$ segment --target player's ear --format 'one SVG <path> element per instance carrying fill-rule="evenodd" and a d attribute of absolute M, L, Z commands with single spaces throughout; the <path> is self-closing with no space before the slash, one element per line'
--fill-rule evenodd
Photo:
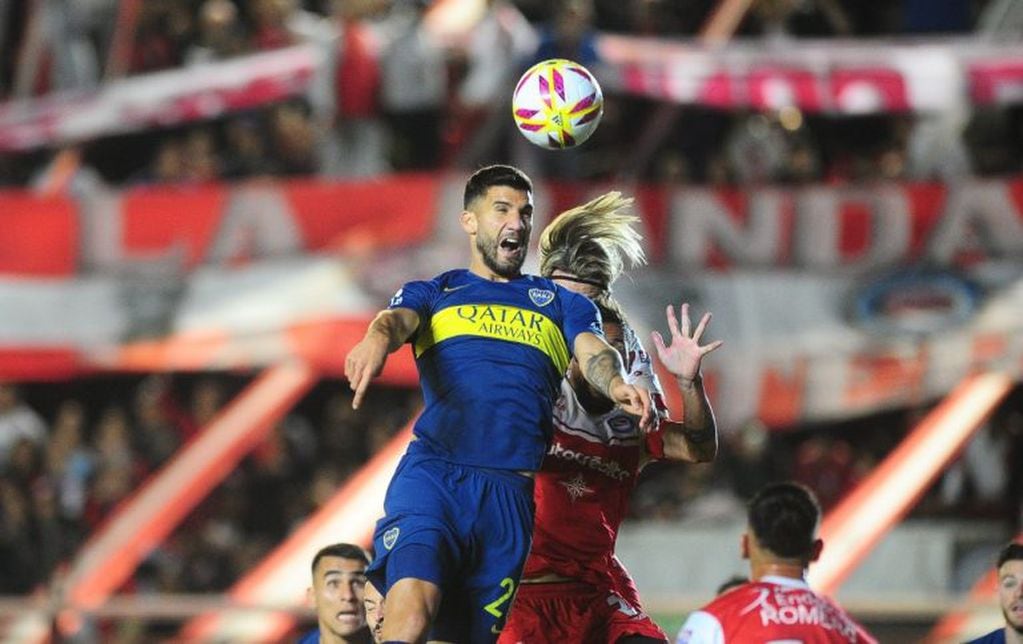
<path fill-rule="evenodd" d="M 821 554 L 824 544 L 822 539 L 816 539 L 813 544 L 811 549 L 809 562 L 816 562 L 819 558 Z"/>
<path fill-rule="evenodd" d="M 464 231 L 471 235 L 476 234 L 478 225 L 476 214 L 469 210 L 463 210 L 460 216 L 460 224 Z"/>
<path fill-rule="evenodd" d="M 749 558 L 749 535 L 747 532 L 743 532 L 741 539 L 741 558 L 745 560 Z"/>
<path fill-rule="evenodd" d="M 306 595 L 306 599 L 308 606 L 313 607 L 315 606 L 315 595 L 314 588 L 310 586 L 311 587 L 307 587 Z"/>

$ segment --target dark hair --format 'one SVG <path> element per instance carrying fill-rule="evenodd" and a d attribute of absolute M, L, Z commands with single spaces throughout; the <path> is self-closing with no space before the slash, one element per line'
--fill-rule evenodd
<path fill-rule="evenodd" d="M 756 493 L 750 502 L 748 513 L 748 523 L 759 545 L 779 557 L 791 559 L 807 559 L 811 555 L 821 512 L 820 507 L 812 491 L 802 485 L 791 482 L 769 484 Z"/>
<path fill-rule="evenodd" d="M 610 323 L 624 325 L 625 323 L 624 315 L 616 301 L 609 297 L 599 297 L 591 299 L 600 313 L 602 323 Z"/>
<path fill-rule="evenodd" d="M 1008 561 L 1013 561 L 1018 560 L 1023 561 L 1023 543 L 1010 542 L 1001 550 L 997 559 L 996 570 L 1001 568 L 1002 565 Z"/>
<path fill-rule="evenodd" d="M 368 566 L 370 563 L 370 557 L 366 550 L 357 545 L 346 543 L 336 543 L 325 547 L 319 550 L 314 557 L 312 561 L 311 569 L 314 575 L 317 565 L 322 558 L 327 557 L 336 557 L 345 559 L 361 561 Z"/>
<path fill-rule="evenodd" d="M 506 186 L 526 192 L 532 193 L 533 189 L 532 182 L 526 174 L 517 168 L 506 165 L 490 165 L 477 170 L 468 180 L 465 187 L 463 202 L 463 208 L 468 209 L 473 201 L 486 194 L 487 190 L 493 186 Z"/>

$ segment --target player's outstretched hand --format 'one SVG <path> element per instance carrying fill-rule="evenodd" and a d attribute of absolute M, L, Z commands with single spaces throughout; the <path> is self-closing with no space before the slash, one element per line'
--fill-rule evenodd
<path fill-rule="evenodd" d="M 700 347 L 700 341 L 712 317 L 711 313 L 705 313 L 696 328 L 691 333 L 691 324 L 688 303 L 683 303 L 680 309 L 681 329 L 672 305 L 668 305 L 666 309 L 667 322 L 671 336 L 671 342 L 668 346 L 659 332 L 652 332 L 652 337 L 659 359 L 668 371 L 683 381 L 693 381 L 700 373 L 700 367 L 703 357 L 721 346 L 724 341 L 718 340 Z"/>
<path fill-rule="evenodd" d="M 653 422 L 653 410 L 649 391 L 642 387 L 627 384 L 619 378 L 616 384 L 612 386 L 611 394 L 614 400 L 627 412 L 640 418 L 640 429 L 647 430 Z"/>
<path fill-rule="evenodd" d="M 352 404 L 353 409 L 358 409 L 361 404 L 370 381 L 381 372 L 388 354 L 388 341 L 385 335 L 371 331 L 348 353 L 345 362 L 345 375 L 354 394 Z"/>

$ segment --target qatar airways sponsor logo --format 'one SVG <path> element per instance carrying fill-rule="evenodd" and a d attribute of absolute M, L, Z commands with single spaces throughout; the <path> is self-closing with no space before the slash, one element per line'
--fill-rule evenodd
<path fill-rule="evenodd" d="M 562 446 L 558 442 L 553 442 L 547 453 L 550 456 L 573 462 L 598 472 L 619 481 L 626 480 L 630 474 L 615 461 L 592 455 L 585 454 Z"/>
<path fill-rule="evenodd" d="M 779 625 L 789 626 L 796 625 L 808 625 L 834 631 L 850 642 L 857 642 L 856 628 L 848 619 L 810 592 L 773 592 L 769 588 L 759 590 L 759 596 L 742 610 L 740 614 L 744 615 L 758 609 L 762 626 Z"/>

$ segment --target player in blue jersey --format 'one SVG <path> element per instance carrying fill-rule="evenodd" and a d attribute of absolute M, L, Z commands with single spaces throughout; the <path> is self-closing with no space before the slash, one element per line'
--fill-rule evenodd
<path fill-rule="evenodd" d="M 419 642 L 425 639 L 452 642 L 494 642 L 501 629 L 529 549 L 533 517 L 533 474 L 539 467 L 552 433 L 552 407 L 569 360 L 576 357 L 589 383 L 648 425 L 652 417 L 648 391 L 626 383 L 620 356 L 603 338 L 597 308 L 586 298 L 562 288 L 549 279 L 521 273 L 532 228 L 533 201 L 531 180 L 514 167 L 497 165 L 477 170 L 466 184 L 460 223 L 470 240 L 470 269 L 451 270 L 430 280 L 406 283 L 371 323 L 366 335 L 346 356 L 345 371 L 354 392 L 353 406 L 359 407 L 371 379 L 381 371 L 388 355 L 408 341 L 413 346 L 426 405 L 414 428 L 415 438 L 399 465 L 385 498 L 385 516 L 378 522 L 373 542 L 377 554 L 367 574 L 384 594 L 388 613 L 382 630 L 384 642 Z"/>
<path fill-rule="evenodd" d="M 999 603 L 1005 621 L 1005 625 L 967 643 L 970 644 L 1023 644 L 1023 543 L 1010 543 L 1000 551 L 996 564 Z"/>
<path fill-rule="evenodd" d="M 344 543 L 338 543 L 321 548 L 312 559 L 312 586 L 306 591 L 315 608 L 317 616 L 317 628 L 307 633 L 299 640 L 298 644 L 370 644 L 372 640 L 370 628 L 367 624 L 364 603 L 365 572 L 370 560 L 369 555 L 360 546 Z"/>

